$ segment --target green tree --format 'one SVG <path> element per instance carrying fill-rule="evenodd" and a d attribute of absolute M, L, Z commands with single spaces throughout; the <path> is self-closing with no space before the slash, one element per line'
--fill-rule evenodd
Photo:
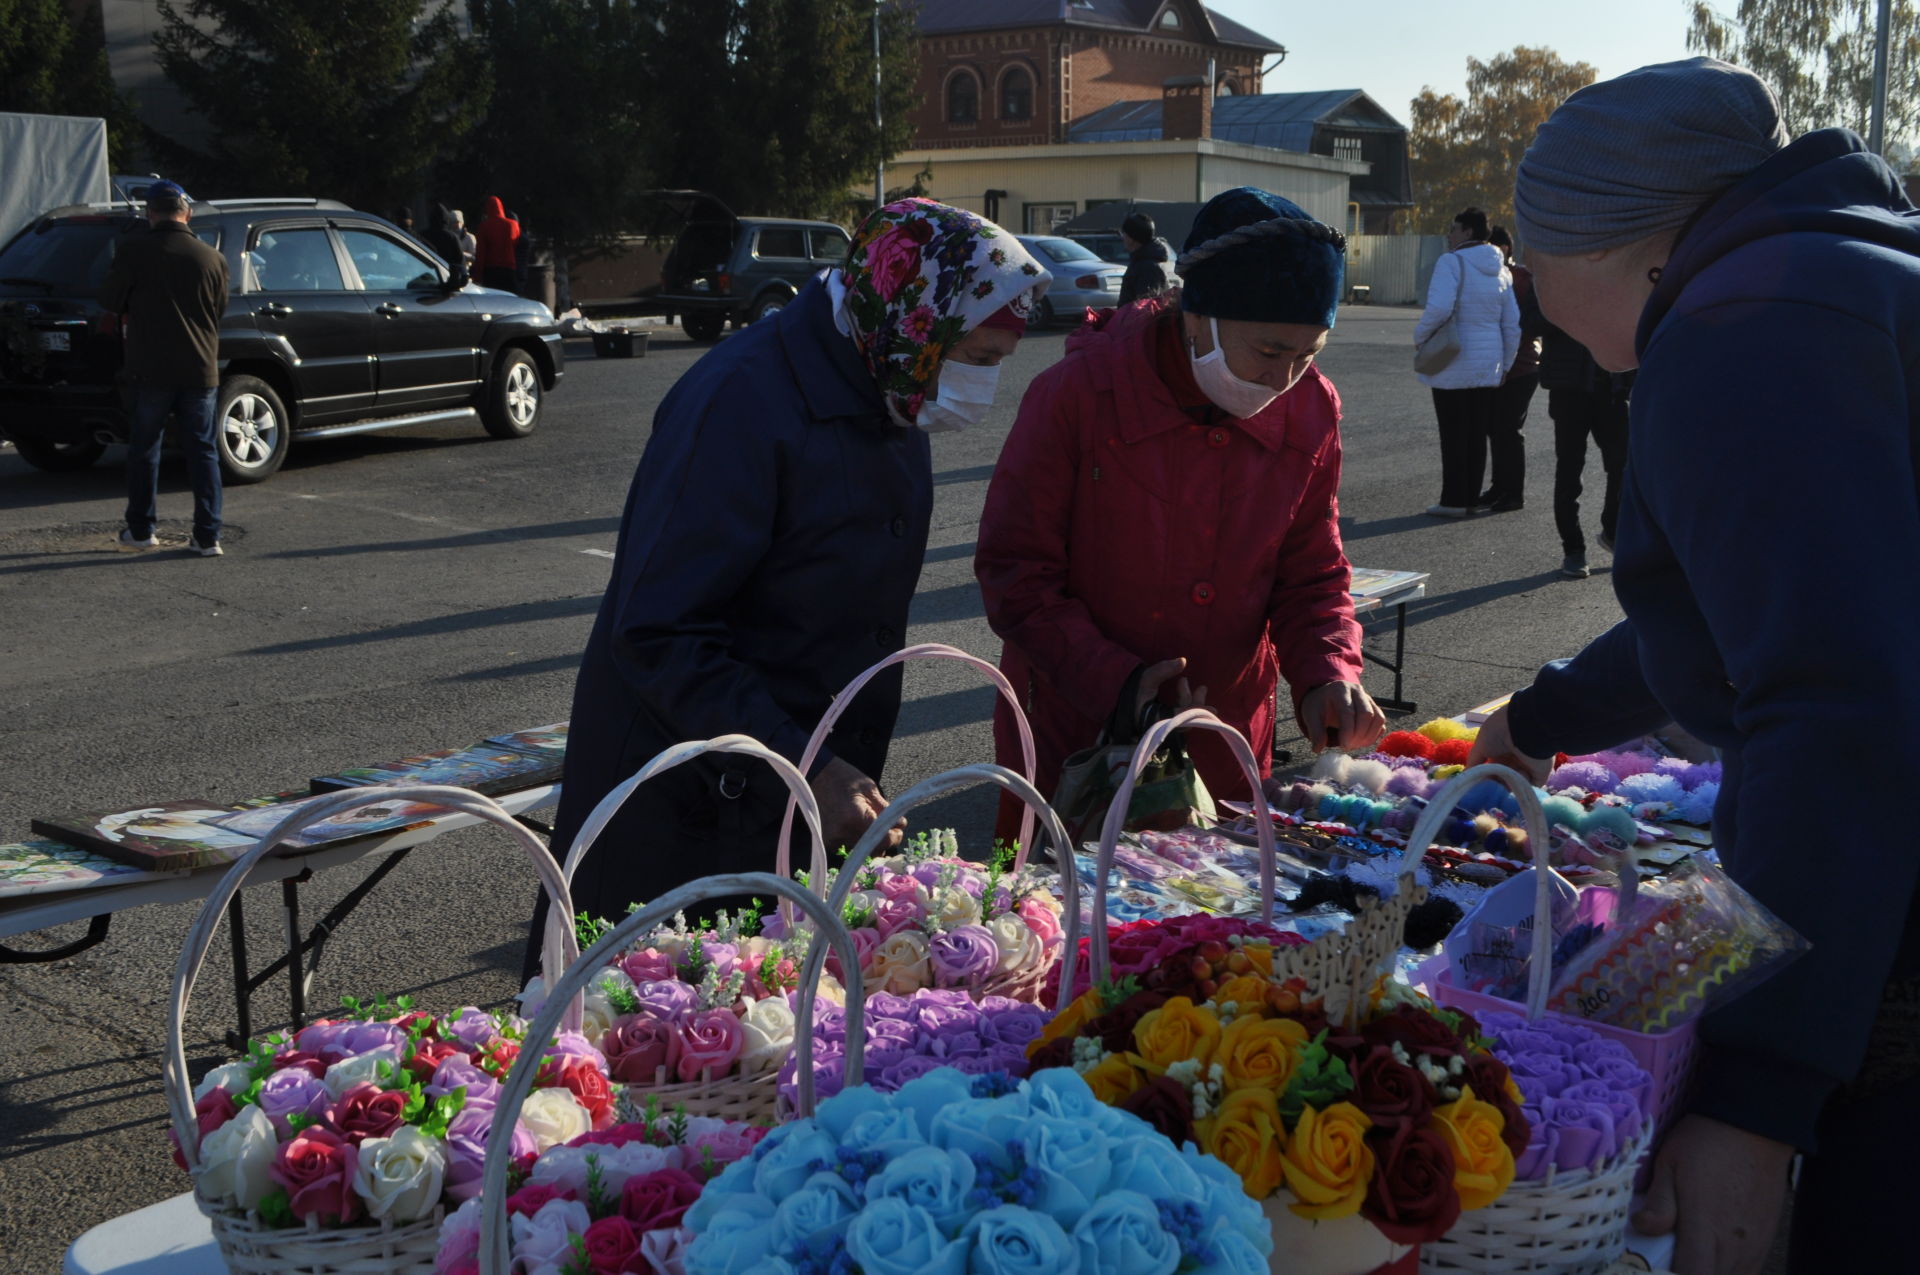
<path fill-rule="evenodd" d="M 451 0 L 424 12 L 421 0 L 330 0 L 324 4 L 289 4 L 281 0 L 158 0 L 163 27 L 154 40 L 163 71 L 211 126 L 213 141 L 204 152 L 155 133 L 151 141 L 164 158 L 184 169 L 197 194 L 295 193 L 342 199 L 357 206 L 384 209 L 412 195 L 427 168 L 458 145 L 484 112 L 490 88 L 485 51 L 461 34 Z"/>
<path fill-rule="evenodd" d="M 1421 233 L 1443 233 L 1455 214 L 1471 204 L 1485 209 L 1493 220 L 1511 225 L 1513 188 L 1519 163 L 1539 127 L 1567 96 L 1595 80 L 1595 67 L 1583 62 L 1567 62 L 1551 49 L 1520 46 L 1485 61 L 1469 57 L 1465 97 L 1437 93 L 1429 86 L 1411 103 L 1409 155 L 1416 210 L 1416 229 Z"/>
<path fill-rule="evenodd" d="M 1794 135 L 1826 127 L 1847 127 L 1865 136 L 1869 131 L 1877 22 L 1877 0 L 1740 0 L 1731 16 L 1700 0 L 1692 4 L 1687 46 L 1694 51 L 1749 67 L 1774 89 L 1789 131 Z M 1895 0 L 1891 14 L 1887 140 L 1912 140 L 1920 130 L 1920 5 L 1911 0 Z"/>
<path fill-rule="evenodd" d="M 130 100 L 113 86 L 106 55 L 99 13 L 93 9 L 77 24 L 65 0 L 0 0 L 0 111 L 101 117 L 107 122 L 110 163 L 118 170 L 131 161 L 137 123 Z"/>

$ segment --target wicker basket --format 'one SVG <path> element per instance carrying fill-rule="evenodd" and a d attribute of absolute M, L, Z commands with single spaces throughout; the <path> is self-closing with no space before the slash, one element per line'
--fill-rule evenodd
<path fill-rule="evenodd" d="M 544 1049 L 559 1029 L 566 998 L 574 998 L 629 943 L 675 913 L 711 897 L 765 892 L 795 903 L 817 927 L 818 940 L 810 948 L 800 978 L 795 1041 L 799 1064 L 797 1077 L 799 1114 L 811 1115 L 814 1109 L 811 1025 L 827 951 L 834 948 L 847 975 L 844 985 L 848 1023 L 844 1059 L 845 1083 L 849 1088 L 861 1084 L 864 1047 L 863 992 L 856 949 L 833 904 L 824 903 L 791 880 L 762 872 L 708 877 L 677 889 L 624 918 L 573 963 L 553 987 L 552 996 L 528 1028 L 526 1041 L 500 1091 L 488 1144 L 503 1147 L 533 1086 Z M 507 1210 L 509 1157 L 489 1155 L 482 1185 L 480 1275 L 508 1275 L 512 1268 Z M 777 755 L 760 748 L 759 752 L 785 774 L 793 768 Z"/>
<path fill-rule="evenodd" d="M 824 882 L 825 853 L 817 804 L 803 773 L 784 758 L 744 735 L 730 735 L 703 741 L 692 741 L 667 748 L 606 796 L 589 815 L 567 854 L 563 870 L 569 882 L 582 859 L 631 793 L 649 779 L 700 756 L 715 753 L 741 754 L 765 760 L 791 789 L 793 807 L 801 811 L 813 841 L 814 882 Z M 683 1106 L 689 1115 L 772 1123 L 776 1113 L 776 1069 L 716 1077 L 705 1071 L 697 1082 L 670 1081 L 664 1068 L 656 1072 L 656 1084 L 616 1084 L 616 1106 L 623 1113 L 638 1111 L 650 1096 L 666 1107 Z M 775 875 L 787 879 L 786 840 L 783 836 Z M 781 912 L 790 916 L 789 905 L 783 902 Z"/>
<path fill-rule="evenodd" d="M 1419 1259 L 1419 1246 L 1398 1245 L 1387 1239 L 1371 1222 L 1357 1214 L 1335 1220 L 1318 1222 L 1301 1218 L 1290 1210 L 1291 1195 L 1270 1196 L 1261 1206 L 1272 1226 L 1275 1246 L 1270 1262 L 1272 1275 L 1415 1275 Z"/>
<path fill-rule="evenodd" d="M 1422 1247 L 1421 1270 L 1432 1275 L 1454 1272 L 1474 1272 L 1486 1275 L 1527 1272 L 1553 1272 L 1559 1275 L 1601 1275 L 1623 1256 L 1636 1170 L 1651 1141 L 1646 1132 L 1611 1162 L 1594 1169 L 1550 1175 L 1538 1182 L 1514 1182 L 1506 1193 L 1485 1208 L 1464 1215 L 1447 1235 Z"/>
<path fill-rule="evenodd" d="M 347 789 L 315 799 L 279 823 L 230 868 L 203 905 L 184 943 L 174 976 L 163 1082 L 175 1135 L 195 1183 L 195 1203 L 210 1221 L 212 1233 L 230 1272 L 243 1275 L 432 1275 L 441 1213 L 402 1225 L 383 1222 L 326 1230 L 313 1223 L 283 1229 L 266 1226 L 255 1216 L 235 1213 L 200 1196 L 199 1138 L 185 1053 L 184 1022 L 193 987 L 229 904 L 259 863 L 295 833 L 311 825 L 365 805 L 398 801 L 422 802 L 469 814 L 507 829 L 535 867 L 558 915 L 572 915 L 566 881 L 546 845 L 491 799 L 462 788 L 434 785 Z M 543 949 L 543 973 L 549 980 L 574 961 L 578 951 L 570 928 L 550 928 Z M 582 1007 L 579 997 L 551 1004 L 554 1021 L 577 1031 Z"/>

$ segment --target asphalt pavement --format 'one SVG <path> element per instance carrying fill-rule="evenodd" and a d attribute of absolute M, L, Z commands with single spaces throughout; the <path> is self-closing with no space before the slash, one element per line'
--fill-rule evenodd
<path fill-rule="evenodd" d="M 565 378 L 533 437 L 503 442 L 470 428 L 429 428 L 296 445 L 284 470 L 265 484 L 227 491 L 228 555 L 206 560 L 173 550 L 129 555 L 108 547 L 123 508 L 119 450 L 83 474 L 45 475 L 0 450 L 0 841 L 27 837 L 30 817 L 195 796 L 219 803 L 304 787 L 309 777 L 566 718 L 576 662 L 604 586 L 627 484 L 660 396 L 705 350 L 672 329 L 655 330 L 647 358 L 603 361 L 574 341 Z M 1438 449 L 1429 398 L 1410 373 L 1412 309 L 1347 308 L 1322 360 L 1345 402 L 1342 528 L 1357 565 L 1431 571 L 1430 596 L 1410 607 L 1406 689 L 1425 717 L 1455 713 L 1524 683 L 1541 662 L 1570 653 L 1619 617 L 1602 551 L 1590 580 L 1562 581 L 1551 515 L 1552 443 L 1542 398 L 1533 405 L 1527 506 L 1523 511 L 1443 524 L 1421 513 L 1438 493 Z M 195 909 L 171 905 L 116 916 L 107 942 L 70 961 L 0 969 L 0 1272 L 53 1273 L 67 1244 L 91 1225 L 188 1189 L 167 1156 L 159 1061 L 172 968 Z M 534 877 L 496 831 L 442 837 L 404 863 L 337 933 L 318 975 L 316 1005 L 350 994 L 411 992 L 432 1008 L 500 1002 L 512 994 Z M 933 439 L 937 506 L 909 637 L 997 655 L 970 570 L 977 520 L 993 464 L 1026 382 L 1063 354 L 1063 331 L 1031 336 L 1003 372 L 999 405 L 981 429 Z M 885 783 L 894 791 L 939 769 L 990 758 L 990 691 L 962 669 L 939 665 L 913 669 Z M 187 1036 L 196 1074 L 215 1061 L 234 1012 L 222 943 L 195 993 Z M 980 790 L 927 807 L 923 825 L 956 827 L 969 847 L 990 837 L 992 797 Z M 184 470 L 174 461 L 162 473 L 161 534 L 185 540 L 191 505 Z M 316 916 L 366 874 L 364 864 L 323 875 L 305 888 L 307 916 Z M 279 937 L 269 893 L 249 913 L 252 950 L 266 953 Z M 1601 475 L 1596 454 L 1588 465 L 1590 541 Z M 77 924 L 31 937 L 43 948 L 79 937 Z M 277 984 L 256 1003 L 269 1011 L 286 1004 Z M 1369 686 L 1383 696 L 1391 679 L 1370 669 Z M 1391 634 L 1375 622 L 1369 636 L 1384 650 Z"/>

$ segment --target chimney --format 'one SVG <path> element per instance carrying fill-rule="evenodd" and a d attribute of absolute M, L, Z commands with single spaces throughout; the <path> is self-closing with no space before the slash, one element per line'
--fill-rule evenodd
<path fill-rule="evenodd" d="M 1170 77 L 1163 84 L 1163 113 L 1162 140 L 1185 140 L 1210 138 L 1213 106 L 1211 87 L 1204 75 Z"/>

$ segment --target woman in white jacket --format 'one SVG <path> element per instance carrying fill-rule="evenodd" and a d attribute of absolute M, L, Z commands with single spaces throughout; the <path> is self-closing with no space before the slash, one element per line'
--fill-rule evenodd
<path fill-rule="evenodd" d="M 1432 392 L 1439 429 L 1443 485 L 1439 502 L 1426 510 L 1432 516 L 1458 518 L 1467 516 L 1480 495 L 1486 460 L 1488 433 L 1497 409 L 1498 389 L 1517 355 L 1520 337 L 1520 316 L 1510 273 L 1500 250 L 1488 243 L 1489 225 L 1485 211 L 1470 207 L 1456 216 L 1448 235 L 1449 253 L 1438 261 L 1429 284 L 1427 303 L 1414 335 L 1416 346 L 1453 316 L 1459 341 L 1458 355 L 1439 372 L 1417 374 Z"/>

